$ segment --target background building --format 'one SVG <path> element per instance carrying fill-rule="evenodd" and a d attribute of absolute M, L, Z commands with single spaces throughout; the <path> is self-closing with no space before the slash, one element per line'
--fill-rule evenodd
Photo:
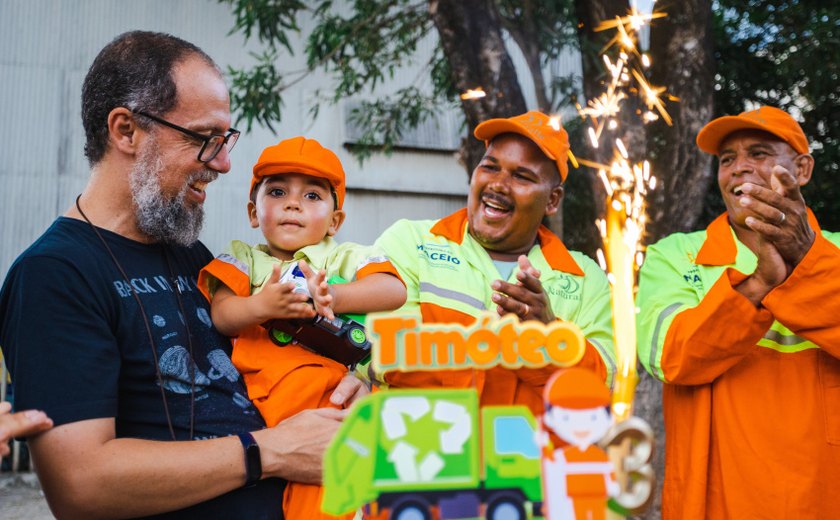
<path fill-rule="evenodd" d="M 4 0 L 0 5 L 0 92 L 0 182 L 0 279 L 4 278 L 15 257 L 47 228 L 54 218 L 68 209 L 90 174 L 83 154 L 84 134 L 80 117 L 81 81 L 99 50 L 121 32 L 138 29 L 168 32 L 200 46 L 223 68 L 248 65 L 254 61 L 249 52 L 259 48 L 254 44 L 246 44 L 241 33 L 230 34 L 234 19 L 229 7 L 214 0 L 77 0 Z M 390 156 L 375 155 L 361 165 L 347 149 L 361 133 L 347 123 L 347 115 L 359 99 L 342 100 L 339 104 L 322 103 L 317 119 L 311 116 L 310 109 L 331 83 L 329 77 L 317 70 L 284 92 L 283 120 L 274 133 L 262 127 L 243 134 L 232 156 L 232 170 L 210 186 L 206 206 L 207 218 L 201 238 L 215 254 L 233 238 L 257 242 L 262 237 L 249 227 L 246 215 L 247 189 L 252 167 L 263 147 L 298 134 L 317 139 L 340 156 L 347 173 L 348 194 L 345 206 L 348 216 L 337 238 L 370 244 L 386 227 L 399 218 L 436 218 L 463 207 L 469 178 L 455 156 L 463 130 L 457 106 L 403 138 L 403 145 Z M 395 78 L 370 97 L 409 84 L 430 89 L 428 75 L 420 70 L 436 44 L 430 36 L 419 46 L 417 59 L 397 72 Z M 292 72 L 306 68 L 301 51 L 282 59 L 279 68 Z M 573 57 L 556 66 L 579 70 L 578 60 Z M 302 20 L 302 34 L 308 34 L 307 20 Z M 302 40 L 292 41 L 293 48 L 302 49 Z M 519 67 L 525 63 L 517 53 Z"/>

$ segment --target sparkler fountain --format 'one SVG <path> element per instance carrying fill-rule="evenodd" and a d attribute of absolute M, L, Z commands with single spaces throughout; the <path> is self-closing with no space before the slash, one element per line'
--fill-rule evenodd
<path fill-rule="evenodd" d="M 631 415 L 636 379 L 635 318 L 635 300 L 636 273 L 642 259 L 642 238 L 645 226 L 645 195 L 656 187 L 656 179 L 651 173 L 648 161 L 631 164 L 629 152 L 620 138 L 613 141 L 613 159 L 609 165 L 578 159 L 579 164 L 596 169 L 606 194 L 605 215 L 597 221 L 604 243 L 604 251 L 598 251 L 599 263 L 608 272 L 613 298 L 613 316 L 618 364 L 612 408 L 618 421 L 623 421 Z M 600 148 L 604 129 L 617 130 L 623 103 L 637 93 L 647 110 L 638 110 L 643 122 L 647 123 L 661 118 L 670 124 L 670 119 L 660 98 L 666 89 L 650 86 L 641 70 L 650 64 L 649 58 L 637 50 L 637 33 L 649 20 L 665 16 L 661 13 L 641 14 L 634 7 L 627 16 L 604 22 L 597 27 L 597 31 L 615 29 L 616 34 L 602 51 L 602 57 L 608 71 L 610 80 L 604 93 L 587 103 L 586 107 L 578 106 L 579 114 L 590 122 L 587 131 L 593 149 Z M 616 55 L 613 59 L 607 54 L 611 52 Z"/>
<path fill-rule="evenodd" d="M 619 460 L 621 492 L 613 501 L 624 514 L 642 512 L 652 499 L 654 473 L 648 462 L 652 456 L 653 440 L 651 428 L 642 419 L 631 417 L 637 379 L 636 362 L 635 299 L 637 271 L 643 260 L 642 240 L 646 223 L 645 196 L 656 187 L 656 179 L 652 174 L 647 159 L 631 164 L 631 156 L 621 139 L 617 138 L 612 141 L 612 159 L 609 164 L 577 159 L 580 164 L 594 168 L 603 185 L 606 198 L 604 214 L 597 222 L 605 249 L 597 251 L 599 262 L 608 274 L 612 293 L 613 318 L 617 363 L 611 408 L 616 421 L 613 432 L 602 443 L 613 446 L 613 455 Z M 581 117 L 588 121 L 587 134 L 594 150 L 600 148 L 605 129 L 618 131 L 624 103 L 637 97 L 639 107 L 634 111 L 645 124 L 662 118 L 668 125 L 672 123 L 662 100 L 666 89 L 649 85 L 642 70 L 650 66 L 649 56 L 640 52 L 637 45 L 639 30 L 654 18 L 663 17 L 664 13 L 641 14 L 634 6 L 628 15 L 600 23 L 596 31 L 615 30 L 616 34 L 601 52 L 608 73 L 609 81 L 604 92 L 587 103 L 586 107 L 577 106 Z"/>

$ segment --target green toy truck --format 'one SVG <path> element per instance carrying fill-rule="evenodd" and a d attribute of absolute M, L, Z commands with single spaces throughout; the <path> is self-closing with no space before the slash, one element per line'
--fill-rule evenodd
<path fill-rule="evenodd" d="M 353 314 L 344 314 L 331 319 L 318 315 L 310 319 L 281 319 L 271 320 L 261 325 L 268 330 L 269 337 L 275 345 L 282 347 L 294 341 L 315 352 L 352 368 L 357 364 L 366 362 L 370 356 L 371 344 L 364 329 L 365 315 Z M 304 275 L 296 263 L 287 269 L 280 281 L 292 283 L 297 287 L 294 291 L 309 295 Z M 347 283 L 344 279 L 336 275 L 327 280 L 331 284 Z"/>
<path fill-rule="evenodd" d="M 333 514 L 348 513 L 366 504 L 371 517 L 398 520 L 413 520 L 485 518 L 489 520 L 522 520 L 539 515 L 542 496 L 540 451 L 535 442 L 536 421 L 525 406 L 488 407 L 480 410 L 475 390 L 428 390 L 394 390 L 374 393 L 354 406 L 327 451 L 324 464 L 324 511 Z"/>

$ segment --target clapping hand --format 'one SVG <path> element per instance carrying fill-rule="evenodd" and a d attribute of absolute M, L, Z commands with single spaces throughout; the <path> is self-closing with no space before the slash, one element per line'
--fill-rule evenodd
<path fill-rule="evenodd" d="M 549 300 L 543 289 L 540 279 L 541 273 L 530 262 L 526 256 L 522 255 L 518 259 L 520 270 L 517 274 L 518 283 L 514 284 L 500 280 L 492 281 L 491 288 L 497 292 L 492 295 L 492 300 L 497 306 L 497 311 L 500 316 L 510 313 L 517 314 L 522 321 L 531 320 L 536 320 L 547 324 L 557 319 L 551 308 Z"/>
<path fill-rule="evenodd" d="M 295 286 L 292 282 L 280 282 L 280 266 L 275 264 L 272 273 L 260 292 L 256 293 L 253 297 L 258 303 L 261 310 L 259 314 L 264 317 L 263 321 L 271 319 L 301 319 L 314 317 L 315 311 L 309 303 L 307 295 L 299 292 L 294 292 Z"/>
<path fill-rule="evenodd" d="M 326 270 L 322 270 L 314 271 L 304 259 L 299 262 L 299 267 L 306 279 L 308 287 L 314 306 L 316 313 L 330 319 L 335 318 L 332 308 L 334 300 L 330 287 L 326 280 Z"/>
<path fill-rule="evenodd" d="M 815 239 L 815 234 L 808 221 L 806 206 L 795 177 L 784 167 L 777 165 L 771 170 L 770 188 L 764 187 L 751 183 L 745 183 L 742 187 L 743 192 L 749 196 L 744 198 L 742 203 L 756 214 L 746 218 L 746 224 L 760 235 L 762 239 L 769 241 L 775 246 L 788 268 L 788 273 L 794 269 L 809 250 Z"/>

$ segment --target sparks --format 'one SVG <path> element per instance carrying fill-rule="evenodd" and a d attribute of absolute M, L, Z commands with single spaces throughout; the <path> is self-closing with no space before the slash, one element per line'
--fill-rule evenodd
<path fill-rule="evenodd" d="M 589 126 L 588 130 L 588 134 L 590 138 L 593 148 L 598 148 L 598 138 L 595 129 Z"/>
<path fill-rule="evenodd" d="M 669 125 L 671 124 L 671 119 L 666 110 L 660 96 L 666 91 L 665 87 L 653 87 L 647 82 L 642 74 L 634 70 L 632 72 L 644 95 L 643 99 L 649 110 L 655 108 Z"/>
<path fill-rule="evenodd" d="M 622 121 L 622 106 L 629 96 L 637 96 L 642 109 L 634 110 L 645 124 L 661 119 L 670 125 L 672 121 L 664 106 L 665 88 L 650 85 L 642 71 L 650 67 L 650 57 L 638 50 L 638 31 L 652 20 L 664 16 L 664 13 L 642 14 L 634 5 L 626 16 L 604 21 L 596 27 L 595 31 L 614 30 L 615 34 L 600 53 L 608 76 L 604 92 L 587 101 L 584 106 L 576 105 L 581 118 L 588 123 L 586 132 L 593 149 L 603 148 L 601 141 L 604 130 L 611 135 L 613 158 L 608 166 L 579 158 L 580 164 L 596 169 L 598 178 L 604 187 L 606 196 L 605 217 L 595 222 L 603 238 L 604 249 L 598 251 L 598 262 L 606 271 L 611 287 L 615 341 L 618 363 L 612 407 L 619 422 L 631 415 L 636 377 L 635 320 L 636 308 L 634 298 L 637 271 L 644 257 L 642 243 L 646 221 L 645 196 L 657 186 L 656 177 L 652 175 L 648 161 L 630 161 L 634 150 L 629 150 L 621 139 L 614 136 Z"/>
<path fill-rule="evenodd" d="M 623 158 L 628 159 L 629 155 L 621 139 L 616 139 L 615 143 L 617 148 L 619 152 Z"/>
<path fill-rule="evenodd" d="M 478 87 L 474 89 L 469 89 L 465 92 L 460 95 L 461 100 L 466 100 L 479 99 L 485 97 L 486 93 L 484 92 L 482 87 Z"/>

